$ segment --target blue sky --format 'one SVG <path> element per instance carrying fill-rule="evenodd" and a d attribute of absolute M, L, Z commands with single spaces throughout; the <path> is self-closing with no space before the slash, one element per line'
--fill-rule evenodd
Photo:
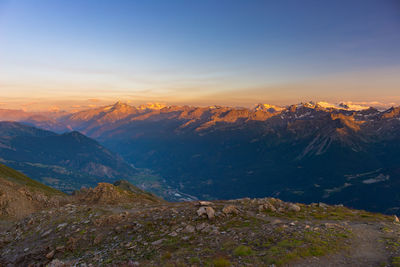
<path fill-rule="evenodd" d="M 99 103 L 120 99 L 135 102 L 157 101 L 172 103 L 203 104 L 250 105 L 261 101 L 276 104 L 287 104 L 301 101 L 314 100 L 367 102 L 372 101 L 400 103 L 400 49 L 400 2 L 395 0 L 348 0 L 322 1 L 318 0 L 242 1 L 80 1 L 76 0 L 60 1 L 27 0 L 13 1 L 0 0 L 0 101 L 4 106 L 22 103 L 38 103 L 42 105 L 60 103 L 84 102 L 88 99 L 99 99 Z"/>

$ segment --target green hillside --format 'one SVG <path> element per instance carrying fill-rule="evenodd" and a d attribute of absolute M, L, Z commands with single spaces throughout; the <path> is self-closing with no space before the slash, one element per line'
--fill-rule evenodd
<path fill-rule="evenodd" d="M 65 195 L 64 193 L 53 188 L 47 186 L 34 180 L 19 172 L 3 164 L 0 164 L 0 179 L 4 179 L 16 184 L 24 186 L 33 191 L 40 191 L 45 194 L 49 196 L 52 195 Z"/>

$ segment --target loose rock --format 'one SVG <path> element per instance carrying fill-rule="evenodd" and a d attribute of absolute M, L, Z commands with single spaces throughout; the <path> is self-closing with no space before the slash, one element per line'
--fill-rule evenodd
<path fill-rule="evenodd" d="M 55 250 L 50 251 L 47 255 L 46 253 L 46 258 L 48 259 L 52 259 L 53 258 L 55 254 Z"/>

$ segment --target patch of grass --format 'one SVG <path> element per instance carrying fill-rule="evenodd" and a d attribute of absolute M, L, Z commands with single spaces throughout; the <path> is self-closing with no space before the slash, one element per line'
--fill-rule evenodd
<path fill-rule="evenodd" d="M 391 260 L 391 264 L 395 267 L 400 267 L 400 257 L 393 257 Z"/>
<path fill-rule="evenodd" d="M 234 217 L 230 220 L 225 223 L 225 224 L 221 226 L 221 230 L 224 231 L 233 228 L 258 228 L 259 226 L 262 222 L 256 218 L 252 217 L 249 217 L 237 216 L 235 217 Z"/>
<path fill-rule="evenodd" d="M 234 240 L 228 240 L 226 241 L 222 244 L 221 249 L 223 251 L 227 250 L 231 250 L 236 247 L 236 243 L 237 244 Z"/>
<path fill-rule="evenodd" d="M 231 266 L 231 262 L 225 258 L 221 257 L 219 257 L 213 260 L 213 266 L 216 267 L 227 267 Z"/>
<path fill-rule="evenodd" d="M 253 254 L 253 250 L 249 247 L 247 246 L 241 245 L 237 247 L 233 252 L 234 255 L 237 256 L 248 256 Z"/>
<path fill-rule="evenodd" d="M 201 262 L 199 258 L 197 257 L 193 257 L 189 259 L 189 263 L 192 264 L 200 264 Z"/>
<path fill-rule="evenodd" d="M 164 242 L 164 246 L 170 250 L 177 250 L 181 247 L 182 243 L 179 237 L 167 237 L 169 238 L 165 241 Z"/>
<path fill-rule="evenodd" d="M 348 233 L 337 233 L 337 236 L 340 237 L 345 238 L 349 238 L 350 237 Z"/>
<path fill-rule="evenodd" d="M 293 239 L 285 239 L 287 240 L 283 240 L 278 243 L 278 246 L 285 248 L 294 248 L 302 245 L 303 243 L 304 242 L 299 240 Z"/>
<path fill-rule="evenodd" d="M 144 253 L 143 258 L 147 260 L 151 260 L 152 259 L 157 255 L 157 251 L 153 249 L 154 250 L 147 251 Z"/>
<path fill-rule="evenodd" d="M 105 264 L 109 264 L 112 263 L 113 259 L 111 258 L 109 258 L 105 260 L 104 261 Z"/>
<path fill-rule="evenodd" d="M 384 232 L 389 233 L 393 232 L 393 230 L 387 227 L 383 227 L 381 230 Z"/>
<path fill-rule="evenodd" d="M 161 258 L 161 260 L 165 261 L 171 259 L 172 258 L 172 254 L 170 252 L 166 252 Z"/>
<path fill-rule="evenodd" d="M 346 247 L 344 240 L 350 236 L 350 233 L 343 230 L 329 230 L 321 233 L 312 231 L 301 233 L 287 233 L 283 232 L 278 236 L 286 236 L 283 240 L 276 239 L 272 241 L 266 246 L 264 246 L 266 256 L 262 260 L 267 264 L 284 265 L 296 259 L 314 256 L 322 256 L 336 251 L 341 249 L 345 249 Z"/>
<path fill-rule="evenodd" d="M 392 252 L 393 250 L 393 252 L 398 250 L 400 246 L 400 242 L 397 238 L 391 237 L 386 237 L 382 238 L 382 241 L 386 243 L 387 248 L 389 248 Z"/>
<path fill-rule="evenodd" d="M 270 216 L 287 218 L 301 220 L 307 219 L 311 217 L 318 220 L 359 220 L 361 219 L 367 221 L 390 221 L 393 219 L 391 217 L 386 215 L 359 210 L 353 210 L 346 207 L 340 206 L 329 206 L 325 208 L 320 207 L 316 206 L 306 205 L 299 204 L 302 209 L 298 212 L 288 212 L 281 213 L 269 211 L 262 211 L 266 214 Z"/>

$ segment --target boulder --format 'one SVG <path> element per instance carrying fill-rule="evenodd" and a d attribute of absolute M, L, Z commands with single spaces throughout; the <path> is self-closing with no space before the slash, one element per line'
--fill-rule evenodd
<path fill-rule="evenodd" d="M 280 221 L 282 220 L 276 219 L 270 223 L 273 225 L 281 224 L 284 222 Z"/>
<path fill-rule="evenodd" d="M 174 237 L 178 235 L 176 231 L 174 231 L 168 234 L 168 235 L 172 237 Z"/>
<path fill-rule="evenodd" d="M 198 204 L 198 206 L 208 206 L 212 205 L 212 202 L 206 201 L 199 201 Z"/>
<path fill-rule="evenodd" d="M 207 223 L 203 223 L 196 225 L 196 230 L 199 231 L 203 230 L 204 229 L 209 226 Z"/>
<path fill-rule="evenodd" d="M 232 205 L 228 205 L 224 207 L 222 211 L 223 213 L 228 214 L 239 214 L 239 211 L 236 206 Z"/>
<path fill-rule="evenodd" d="M 164 240 L 165 239 L 160 239 L 158 240 L 157 240 L 151 243 L 154 247 L 155 246 L 162 244 L 162 243 Z"/>
<path fill-rule="evenodd" d="M 182 232 L 185 233 L 191 233 L 195 232 L 195 227 L 191 225 L 187 225 L 183 230 Z"/>
<path fill-rule="evenodd" d="M 276 212 L 277 210 L 274 205 L 269 202 L 266 202 L 266 203 L 259 206 L 259 211 L 269 211 Z"/>
<path fill-rule="evenodd" d="M 320 202 L 318 203 L 318 207 L 324 208 L 325 209 L 329 207 L 327 204 Z"/>
<path fill-rule="evenodd" d="M 213 208 L 211 207 L 207 207 L 201 206 L 203 207 L 200 207 L 197 211 L 198 216 L 202 216 L 206 215 L 208 218 L 209 219 L 213 219 L 215 216 L 215 212 Z"/>
<path fill-rule="evenodd" d="M 301 210 L 300 206 L 299 206 L 295 204 L 289 204 L 288 209 L 290 211 L 299 212 Z"/>

